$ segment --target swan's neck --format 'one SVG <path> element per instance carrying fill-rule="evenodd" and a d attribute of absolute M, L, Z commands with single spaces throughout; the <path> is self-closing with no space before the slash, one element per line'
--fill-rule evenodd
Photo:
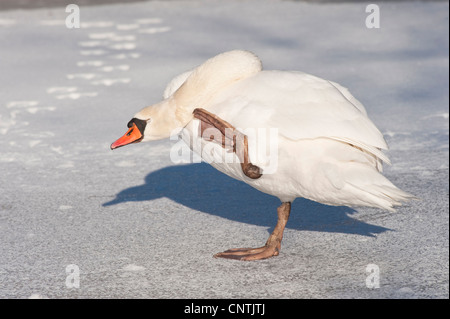
<path fill-rule="evenodd" d="M 135 118 L 146 120 L 147 122 L 143 141 L 159 140 L 170 137 L 177 130 L 179 130 L 186 125 L 177 115 L 177 109 L 175 101 L 171 98 L 169 98 L 158 103 L 147 107 L 143 109 L 134 116 Z"/>
<path fill-rule="evenodd" d="M 229 51 L 210 59 L 192 71 L 192 72 L 183 84 L 170 96 L 161 102 L 143 109 L 135 115 L 136 118 L 145 120 L 147 123 L 143 141 L 155 140 L 166 138 L 185 127 L 193 118 L 193 112 L 195 108 L 202 108 L 207 109 L 213 99 L 222 91 L 231 85 L 238 81 L 252 76 L 262 70 L 261 60 L 252 53 L 245 51 Z"/>
<path fill-rule="evenodd" d="M 172 96 L 176 104 L 176 112 L 179 119 L 186 124 L 193 118 L 192 113 L 195 108 L 203 108 L 208 109 L 208 106 L 213 98 L 226 88 L 238 81 L 252 76 L 261 71 L 262 67 L 260 59 L 250 52 L 242 51 L 230 51 L 210 59 L 195 69 L 177 91 Z"/>

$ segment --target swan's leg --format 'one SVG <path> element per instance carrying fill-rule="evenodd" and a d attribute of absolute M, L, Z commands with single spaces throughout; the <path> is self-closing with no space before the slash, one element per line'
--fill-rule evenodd
<path fill-rule="evenodd" d="M 257 248 L 246 248 L 230 249 L 226 251 L 214 255 L 214 257 L 218 257 L 232 259 L 245 260 L 247 261 L 264 259 L 279 255 L 281 248 L 281 243 L 285 227 L 288 220 L 291 208 L 291 202 L 284 202 L 277 208 L 278 218 L 277 225 L 264 246 Z"/>
<path fill-rule="evenodd" d="M 248 140 L 246 135 L 235 129 L 232 125 L 213 114 L 201 108 L 198 108 L 193 111 L 194 117 L 201 121 L 201 136 L 205 139 L 204 132 L 209 128 L 215 128 L 219 130 L 222 136 L 222 140 L 217 142 L 221 143 L 222 147 L 231 147 L 238 157 L 240 161 L 242 169 L 245 175 L 253 179 L 256 179 L 262 176 L 261 169 L 257 166 L 253 165 L 249 160 L 248 151 Z"/>

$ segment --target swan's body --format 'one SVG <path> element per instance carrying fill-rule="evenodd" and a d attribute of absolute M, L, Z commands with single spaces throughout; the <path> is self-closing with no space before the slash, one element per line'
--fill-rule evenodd
<path fill-rule="evenodd" d="M 158 104 L 145 108 L 135 115 L 135 119 L 152 123 L 144 127 L 142 141 L 167 137 L 183 128 L 183 137 L 194 151 L 200 151 L 196 145 L 202 145 L 200 156 L 220 171 L 244 182 L 263 192 L 276 196 L 284 203 L 291 202 L 299 196 L 330 205 L 367 206 L 391 210 L 412 196 L 400 190 L 382 175 L 382 162 L 390 162 L 382 150 L 387 148 L 384 138 L 367 116 L 364 106 L 351 95 L 348 90 L 338 84 L 299 72 L 262 71 L 261 62 L 255 55 L 245 51 L 230 51 L 209 60 L 194 70 L 181 74 L 169 83 L 164 93 L 164 100 Z M 199 122 L 191 115 L 195 108 L 202 108 L 229 123 L 242 132 L 263 132 L 259 134 L 248 134 L 248 149 L 251 162 L 262 169 L 263 175 L 253 180 L 244 174 L 239 163 L 216 160 L 224 156 L 224 148 L 217 143 L 206 140 L 199 135 Z M 259 147 L 274 151 L 277 158 L 258 156 Z M 276 141 L 268 139 L 269 131 L 276 133 Z"/>

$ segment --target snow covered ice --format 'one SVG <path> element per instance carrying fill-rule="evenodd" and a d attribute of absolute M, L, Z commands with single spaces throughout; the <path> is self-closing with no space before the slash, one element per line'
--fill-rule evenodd
<path fill-rule="evenodd" d="M 80 7 L 81 28 L 67 29 L 65 7 L 0 12 L 0 298 L 432 298 L 448 298 L 449 214 L 448 196 L 449 160 L 449 87 L 448 2 L 380 2 L 380 28 L 366 28 L 366 3 L 313 3 L 293 1 L 155 1 Z M 169 151 L 174 142 L 167 140 L 110 151 L 108 145 L 124 132 L 128 120 L 141 108 L 160 100 L 166 83 L 176 75 L 190 69 L 218 53 L 233 49 L 247 49 L 259 55 L 266 69 L 299 70 L 341 83 L 364 104 L 372 121 L 381 129 L 390 147 L 391 166 L 385 166 L 385 175 L 402 189 L 421 198 L 392 213 L 366 208 L 331 207 L 297 198 L 285 233 L 282 252 L 278 257 L 253 263 L 236 262 L 211 258 L 214 253 L 230 247 L 254 246 L 264 242 L 276 222 L 277 199 L 228 178 L 205 164 L 172 164 Z M 80 288 L 66 288 L 66 266 L 74 264 L 80 268 Z M 368 264 L 379 266 L 379 288 L 371 289 L 366 286 Z"/>

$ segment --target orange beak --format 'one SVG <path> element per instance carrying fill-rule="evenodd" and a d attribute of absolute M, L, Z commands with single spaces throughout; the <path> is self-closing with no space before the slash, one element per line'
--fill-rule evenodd
<path fill-rule="evenodd" d="M 143 137 L 140 131 L 134 122 L 132 125 L 126 133 L 120 138 L 113 143 L 112 143 L 110 147 L 112 150 L 117 148 L 123 146 L 133 143 L 136 143 L 141 141 Z"/>

